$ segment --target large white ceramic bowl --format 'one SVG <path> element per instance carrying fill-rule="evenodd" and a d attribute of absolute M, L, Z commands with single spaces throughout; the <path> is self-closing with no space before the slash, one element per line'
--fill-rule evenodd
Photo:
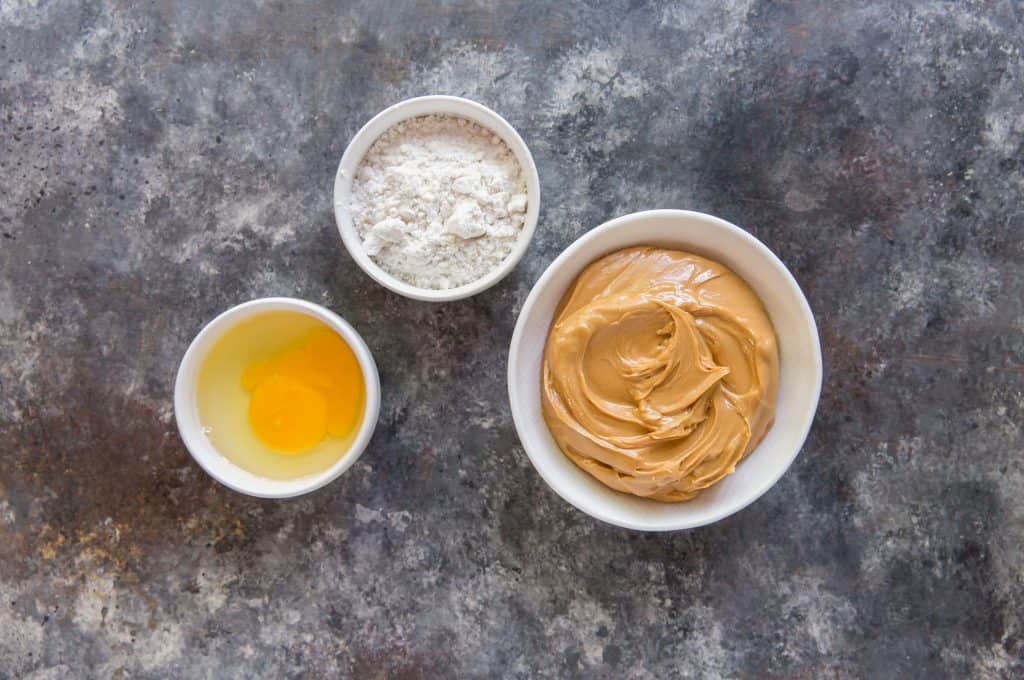
<path fill-rule="evenodd" d="M 217 481 L 238 492 L 264 498 L 288 498 L 308 493 L 325 485 L 339 476 L 355 462 L 369 443 L 378 420 L 380 404 L 380 384 L 377 368 L 369 348 L 354 328 L 336 314 L 319 305 L 301 300 L 281 297 L 258 299 L 238 305 L 222 313 L 204 327 L 189 346 L 180 364 L 175 383 L 174 405 L 177 424 L 182 440 L 197 463 Z M 288 480 L 269 479 L 254 474 L 236 465 L 218 451 L 203 431 L 196 399 L 199 370 L 206 355 L 224 332 L 250 317 L 272 311 L 294 311 L 317 318 L 337 332 L 352 348 L 363 374 L 366 391 L 366 407 L 356 436 L 347 452 L 329 468 L 316 474 Z"/>
<path fill-rule="evenodd" d="M 800 451 L 812 424 L 821 389 L 822 363 L 818 333 L 810 307 L 791 273 L 765 245 L 745 231 L 719 218 L 697 212 L 674 210 L 654 210 L 617 217 L 582 236 L 555 259 L 536 283 L 523 306 L 511 342 L 508 370 L 509 393 L 515 425 L 525 450 L 540 475 L 563 499 L 595 518 L 627 528 L 650 531 L 666 531 L 693 528 L 712 523 L 741 510 L 765 493 L 784 473 Z M 541 366 L 546 339 L 557 305 L 572 282 L 589 263 L 610 252 L 635 245 L 652 245 L 689 251 L 723 263 L 746 280 L 762 300 L 774 326 L 780 350 L 780 380 L 775 424 L 758 447 L 737 468 L 735 472 L 686 503 L 662 503 L 614 491 L 577 467 L 560 450 L 544 422 L 541 405 Z"/>
<path fill-rule="evenodd" d="M 488 289 L 507 275 L 518 263 L 526 251 L 534 233 L 539 215 L 540 185 L 536 165 L 526 144 L 512 126 L 496 112 L 471 100 L 451 96 L 433 95 L 404 100 L 382 111 L 363 126 L 353 138 L 344 152 L 335 177 L 333 200 L 336 222 L 345 247 L 358 265 L 373 279 L 394 292 L 413 299 L 436 302 L 451 301 L 469 297 Z M 498 267 L 476 281 L 454 288 L 442 290 L 413 286 L 386 272 L 367 255 L 349 210 L 352 183 L 359 165 L 367 152 L 380 135 L 396 124 L 406 119 L 433 114 L 444 114 L 461 117 L 475 122 L 499 136 L 514 154 L 520 165 L 526 182 L 528 203 L 524 223 L 515 246 Z"/>

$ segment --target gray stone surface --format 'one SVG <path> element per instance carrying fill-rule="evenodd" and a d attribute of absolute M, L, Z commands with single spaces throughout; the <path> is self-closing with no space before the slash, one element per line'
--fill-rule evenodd
<path fill-rule="evenodd" d="M 111 677 L 1021 677 L 1024 672 L 1024 282 L 1024 9 L 1019 2 L 613 2 L 582 6 L 542 2 L 392 3 L 0 1 L 0 677 Z M 805 450 L 779 485 L 749 509 L 710 528 L 668 535 L 643 535 L 600 524 L 559 501 L 532 469 L 514 434 L 505 391 L 506 348 L 520 304 L 546 265 L 575 238 L 610 217 L 653 207 L 690 207 L 731 219 L 764 240 L 792 268 L 818 316 L 827 370 L 820 410 Z M 429 93 L 461 94 L 496 108 L 520 130 L 537 159 L 544 195 L 537 237 L 521 266 L 498 287 L 470 301 L 434 307 L 393 296 L 367 279 L 343 251 L 331 213 L 332 174 L 349 138 L 371 115 L 402 98 Z M 200 325 L 231 304 L 265 295 L 294 295 L 328 305 L 359 328 L 379 359 L 384 393 L 379 431 L 361 462 L 335 484 L 301 500 L 274 503 L 239 496 L 213 483 L 191 460 L 175 432 L 171 382 L 180 356 Z"/>

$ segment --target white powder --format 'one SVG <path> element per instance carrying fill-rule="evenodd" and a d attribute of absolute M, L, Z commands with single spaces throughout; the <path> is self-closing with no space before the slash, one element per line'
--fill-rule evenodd
<path fill-rule="evenodd" d="M 404 120 L 382 134 L 363 158 L 354 178 L 349 209 L 368 256 L 386 271 L 409 284 L 430 289 L 451 289 L 474 281 L 494 270 L 512 251 L 523 226 L 527 207 L 526 185 L 520 164 L 506 144 L 489 130 L 473 122 L 453 116 L 431 115 Z"/>

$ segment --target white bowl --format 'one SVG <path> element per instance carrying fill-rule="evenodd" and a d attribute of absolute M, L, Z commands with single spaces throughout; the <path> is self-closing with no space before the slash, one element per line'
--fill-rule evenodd
<path fill-rule="evenodd" d="M 522 258 L 532 238 L 538 220 L 540 197 L 540 187 L 537 169 L 529 149 L 514 128 L 498 114 L 481 104 L 458 97 L 434 95 L 404 100 L 382 111 L 363 126 L 350 142 L 340 161 L 334 184 L 334 206 L 336 222 L 345 246 L 357 264 L 378 283 L 403 296 L 419 300 L 440 302 L 466 298 L 488 289 L 507 275 Z M 380 135 L 396 124 L 407 119 L 431 114 L 447 114 L 471 120 L 497 134 L 508 146 L 518 160 L 526 180 L 528 203 L 524 224 L 514 248 L 498 267 L 480 279 L 452 289 L 440 290 L 417 287 L 402 281 L 385 271 L 366 254 L 348 208 L 350 200 L 352 184 L 357 169 L 364 156 Z"/>
<path fill-rule="evenodd" d="M 822 361 L 817 329 L 810 307 L 791 273 L 769 249 L 752 235 L 721 219 L 697 212 L 674 210 L 654 210 L 617 217 L 582 236 L 554 260 L 534 286 L 521 311 L 512 338 L 509 357 L 508 378 L 512 415 L 525 451 L 541 476 L 562 498 L 589 515 L 615 525 L 638 530 L 663 531 L 686 529 L 709 524 L 741 510 L 766 492 L 790 466 L 805 441 L 817 407 L 822 379 Z M 608 253 L 634 245 L 653 245 L 689 251 L 721 262 L 745 279 L 760 297 L 774 325 L 780 351 L 780 379 L 775 424 L 757 448 L 737 466 L 737 471 L 685 503 L 663 503 L 614 491 L 577 467 L 559 448 L 544 422 L 541 404 L 541 364 L 548 331 L 557 306 L 569 286 L 588 264 Z"/>
<path fill-rule="evenodd" d="M 339 476 L 358 459 L 370 441 L 378 419 L 380 403 L 380 382 L 375 362 L 364 340 L 349 324 L 336 314 L 316 304 L 292 298 L 263 298 L 240 304 L 220 314 L 202 329 L 187 349 L 177 372 L 174 398 L 175 416 L 182 440 L 197 463 L 217 481 L 238 492 L 264 498 L 284 498 L 298 496 L 322 487 Z M 271 311 L 294 311 L 317 318 L 339 333 L 355 353 L 364 377 L 366 392 L 366 407 L 356 437 L 347 452 L 329 468 L 319 473 L 290 480 L 275 480 L 261 477 L 241 468 L 222 455 L 203 432 L 196 401 L 198 374 L 204 358 L 224 332 L 252 316 Z"/>

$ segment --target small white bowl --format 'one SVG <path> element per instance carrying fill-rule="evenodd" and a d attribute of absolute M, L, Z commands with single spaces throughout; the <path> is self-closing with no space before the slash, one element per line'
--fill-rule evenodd
<path fill-rule="evenodd" d="M 202 329 L 187 349 L 177 372 L 174 398 L 175 416 L 182 440 L 197 463 L 215 480 L 238 492 L 262 498 L 286 498 L 302 495 L 322 487 L 339 476 L 358 459 L 370 441 L 378 419 L 380 404 L 380 382 L 375 362 L 369 349 L 359 334 L 341 317 L 321 306 L 302 300 L 278 297 L 258 299 L 238 305 L 220 314 Z M 316 474 L 289 480 L 274 480 L 258 476 L 237 466 L 219 452 L 203 432 L 196 400 L 198 376 L 204 358 L 224 332 L 252 316 L 270 311 L 294 311 L 317 318 L 339 333 L 355 353 L 364 377 L 366 392 L 366 407 L 358 432 L 348 451 L 328 469 Z"/>
<path fill-rule="evenodd" d="M 345 246 L 355 261 L 371 278 L 396 293 L 413 299 L 436 302 L 451 301 L 469 297 L 488 289 L 507 275 L 518 263 L 526 251 L 535 230 L 539 213 L 540 187 L 538 172 L 530 151 L 515 129 L 497 113 L 478 103 L 458 97 L 434 95 L 404 100 L 382 111 L 364 125 L 352 139 L 342 157 L 335 178 L 333 197 L 336 222 Z M 417 287 L 402 281 L 384 270 L 367 255 L 348 208 L 350 200 L 352 184 L 356 171 L 364 156 L 380 135 L 396 124 L 406 119 L 433 114 L 445 114 L 464 118 L 475 122 L 495 133 L 505 142 L 518 160 L 526 180 L 528 203 L 524 224 L 514 248 L 498 267 L 476 281 L 452 289 L 440 290 Z"/>
<path fill-rule="evenodd" d="M 523 447 L 540 475 L 562 498 L 589 515 L 612 524 L 636 530 L 663 531 L 687 529 L 709 524 L 735 513 L 759 498 L 783 475 L 801 449 L 813 420 L 821 390 L 822 360 L 816 325 L 810 308 L 796 281 L 778 258 L 756 238 L 724 220 L 697 212 L 674 210 L 654 210 L 618 217 L 583 235 L 554 260 L 534 286 L 521 311 L 511 342 L 508 370 L 508 382 L 512 414 Z M 719 261 L 741 276 L 761 298 L 774 326 L 780 350 L 780 379 L 775 424 L 757 448 L 739 464 L 735 472 L 686 503 L 663 503 L 614 491 L 578 468 L 559 448 L 544 422 L 541 404 L 541 364 L 547 336 L 557 305 L 570 285 L 588 264 L 608 253 L 634 245 L 653 245 L 688 251 Z"/>

